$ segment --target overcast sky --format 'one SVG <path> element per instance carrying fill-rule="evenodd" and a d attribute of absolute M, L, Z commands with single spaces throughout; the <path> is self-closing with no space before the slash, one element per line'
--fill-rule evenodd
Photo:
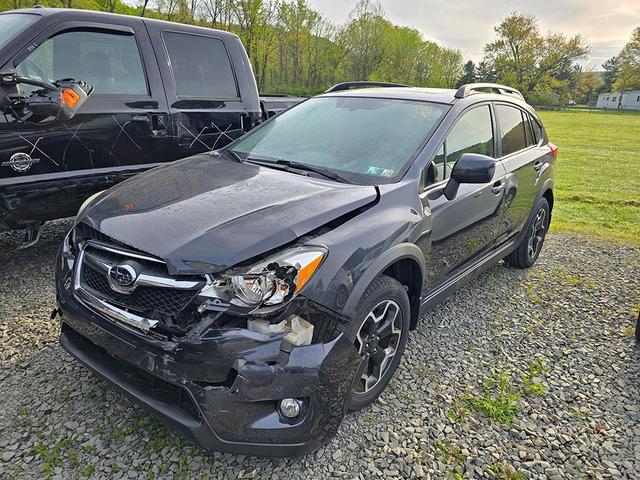
<path fill-rule="evenodd" d="M 447 46 L 461 49 L 467 58 L 476 61 L 481 59 L 483 45 L 494 38 L 493 27 L 504 17 L 514 10 L 532 13 L 539 17 L 541 30 L 560 32 L 568 35 L 581 34 L 591 47 L 591 57 L 589 62 L 595 69 L 599 69 L 603 61 L 618 53 L 621 48 L 629 39 L 634 28 L 640 25 L 640 0 L 483 0 L 381 0 L 387 18 L 396 24 L 413 27 L 420 31 L 426 38 Z M 311 5 L 336 23 L 344 23 L 357 0 L 308 0 Z"/>

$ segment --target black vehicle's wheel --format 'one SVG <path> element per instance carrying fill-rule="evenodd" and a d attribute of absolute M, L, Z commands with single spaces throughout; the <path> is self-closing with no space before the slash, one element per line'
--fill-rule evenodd
<path fill-rule="evenodd" d="M 525 234 L 519 246 L 510 254 L 504 258 L 505 263 L 517 268 L 529 268 L 534 264 L 540 254 L 549 225 L 550 219 L 550 215 L 549 204 L 545 198 L 541 198 L 536 205 L 534 211 L 535 212 L 525 229 Z"/>
<path fill-rule="evenodd" d="M 347 401 L 348 410 L 358 410 L 372 403 L 386 387 L 398 366 L 406 345 L 410 322 L 410 305 L 407 293 L 403 285 L 393 278 L 383 275 L 376 278 L 369 286 L 360 300 L 351 333 L 355 339 L 355 346 L 359 354 L 358 367 L 354 376 Z"/>

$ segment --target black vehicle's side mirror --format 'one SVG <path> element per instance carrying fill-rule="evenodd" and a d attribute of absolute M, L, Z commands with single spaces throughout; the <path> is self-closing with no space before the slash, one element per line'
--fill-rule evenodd
<path fill-rule="evenodd" d="M 93 93 L 93 87 L 83 81 L 77 81 L 73 79 L 65 79 L 50 83 L 21 76 L 13 71 L 0 72 L 0 112 L 6 113 L 7 108 L 11 107 L 12 114 L 21 116 L 28 111 L 31 115 L 30 122 L 56 118 L 60 112 L 67 119 L 71 119 L 76 115 L 89 96 Z M 21 95 L 16 86 L 20 84 L 30 85 L 40 88 L 27 96 Z"/>
<path fill-rule="evenodd" d="M 58 81 L 57 84 L 61 90 L 60 95 L 60 103 L 61 109 L 66 118 L 69 119 L 76 115 L 89 96 L 93 93 L 93 87 L 83 81 L 77 81 L 70 79 L 66 80 Z"/>
<path fill-rule="evenodd" d="M 443 191 L 443 193 L 448 200 L 452 200 L 457 194 L 460 184 L 464 183 L 479 184 L 487 183 L 492 180 L 495 170 L 495 160 L 488 156 L 480 154 L 470 153 L 463 153 L 457 161 L 454 166 L 449 180 Z"/>

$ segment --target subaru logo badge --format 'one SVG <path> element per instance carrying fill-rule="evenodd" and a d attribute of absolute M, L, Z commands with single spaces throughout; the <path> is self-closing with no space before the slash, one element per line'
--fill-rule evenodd
<path fill-rule="evenodd" d="M 136 271 L 132 266 L 125 264 L 120 264 L 110 267 L 108 274 L 109 284 L 112 289 L 120 293 L 129 293 L 133 290 L 138 275 Z"/>

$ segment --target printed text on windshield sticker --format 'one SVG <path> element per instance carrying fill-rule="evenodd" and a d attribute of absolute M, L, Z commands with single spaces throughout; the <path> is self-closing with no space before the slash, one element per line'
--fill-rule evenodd
<path fill-rule="evenodd" d="M 381 168 L 382 167 L 369 166 L 367 172 L 367 174 L 372 175 L 388 177 L 392 177 L 394 173 L 394 170 Z"/>

